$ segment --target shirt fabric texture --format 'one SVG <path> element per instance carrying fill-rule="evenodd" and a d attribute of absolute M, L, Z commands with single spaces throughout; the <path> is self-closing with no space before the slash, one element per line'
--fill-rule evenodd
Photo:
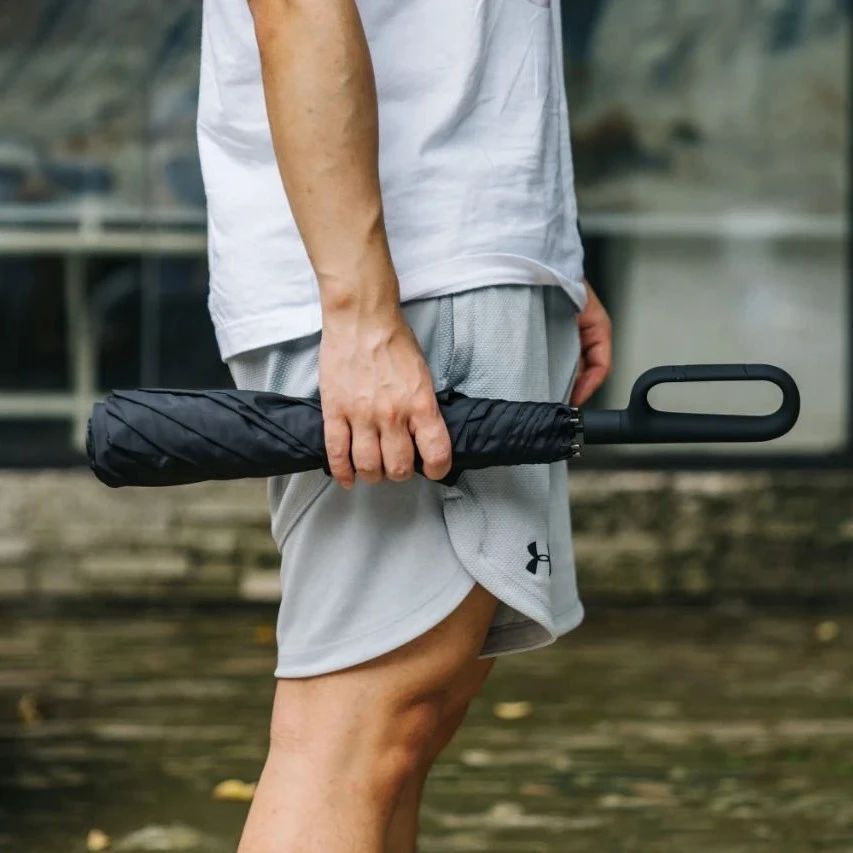
<path fill-rule="evenodd" d="M 379 169 L 386 228 L 403 301 L 505 283 L 555 285 L 564 289 L 580 310 L 585 304 L 582 250 L 578 230 L 563 72 L 560 3 L 547 0 L 357 0 L 375 71 L 379 109 Z M 201 70 L 197 133 L 208 207 L 209 305 L 222 358 L 313 333 L 322 327 L 318 285 L 283 190 L 270 135 L 252 18 L 246 0 L 204 0 Z"/>

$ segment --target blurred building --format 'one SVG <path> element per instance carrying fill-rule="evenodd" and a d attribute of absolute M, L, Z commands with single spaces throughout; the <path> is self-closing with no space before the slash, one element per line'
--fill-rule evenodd
<path fill-rule="evenodd" d="M 591 277 L 612 311 L 617 330 L 616 372 L 598 404 L 623 405 L 634 376 L 655 363 L 768 360 L 788 368 L 802 384 L 802 422 L 786 440 L 761 451 L 825 457 L 853 453 L 851 437 L 851 293 L 847 263 L 850 110 L 847 72 L 850 0 L 647 0 L 563 0 L 567 63 L 580 206 Z M 196 0 L 31 0 L 0 19 L 0 464 L 43 464 L 77 459 L 90 402 L 111 386 L 220 386 L 230 381 L 218 358 L 207 313 L 203 194 L 194 129 L 201 3 Z M 713 389 L 661 393 L 660 405 L 746 411 L 765 411 L 775 404 L 772 391 Z"/>

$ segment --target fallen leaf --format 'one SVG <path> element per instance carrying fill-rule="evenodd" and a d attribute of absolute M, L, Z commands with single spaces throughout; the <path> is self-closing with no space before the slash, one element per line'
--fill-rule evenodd
<path fill-rule="evenodd" d="M 104 832 L 97 828 L 93 828 L 88 832 L 86 842 L 86 847 L 88 851 L 103 851 L 109 848 L 111 844 L 111 838 Z"/>
<path fill-rule="evenodd" d="M 42 720 L 42 715 L 38 706 L 37 701 L 34 695 L 29 693 L 25 693 L 19 698 L 17 707 L 20 720 L 26 725 L 32 725 Z"/>
<path fill-rule="evenodd" d="M 524 809 L 519 803 L 502 801 L 494 804 L 491 808 L 488 813 L 490 817 L 502 823 L 516 819 L 524 815 Z"/>
<path fill-rule="evenodd" d="M 514 702 L 502 702 L 496 703 L 493 707 L 493 714 L 498 718 L 504 720 L 518 720 L 523 719 L 531 715 L 533 711 L 533 706 L 531 702 L 525 701 L 518 701 Z"/>
<path fill-rule="evenodd" d="M 122 838 L 113 845 L 112 849 L 122 851 L 181 851 L 194 851 L 211 849 L 212 840 L 194 828 L 179 824 L 166 825 L 150 825 L 130 833 Z"/>
<path fill-rule="evenodd" d="M 476 749 L 462 750 L 460 757 L 461 762 L 466 765 L 472 767 L 485 767 L 490 766 L 493 762 L 493 755 L 487 751 Z"/>
<path fill-rule="evenodd" d="M 840 634 L 840 627 L 837 622 L 830 620 L 819 622 L 815 627 L 814 632 L 815 639 L 821 643 L 830 643 L 836 640 Z"/>
<path fill-rule="evenodd" d="M 254 630 L 254 640 L 257 645 L 274 645 L 276 641 L 276 630 L 274 626 L 268 625 L 257 625 Z"/>
<path fill-rule="evenodd" d="M 211 793 L 214 799 L 230 801 L 249 801 L 253 798 L 256 787 L 256 783 L 247 783 L 238 779 L 226 779 L 216 785 Z"/>

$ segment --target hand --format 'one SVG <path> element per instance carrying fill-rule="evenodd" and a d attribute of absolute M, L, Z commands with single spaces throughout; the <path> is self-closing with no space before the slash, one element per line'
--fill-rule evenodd
<path fill-rule="evenodd" d="M 325 442 L 331 474 L 343 488 L 352 488 L 356 471 L 367 483 L 377 483 L 385 477 L 394 481 L 406 480 L 413 475 L 415 445 L 423 461 L 423 472 L 429 479 L 440 480 L 449 472 L 452 459 L 450 438 L 439 408 L 430 371 L 416 339 L 397 304 L 382 315 L 375 312 L 325 315 L 319 355 L 319 382 L 324 420 Z"/>
<path fill-rule="evenodd" d="M 578 315 L 578 322 L 580 338 L 580 361 L 577 376 L 570 399 L 571 406 L 582 406 L 603 383 L 612 370 L 612 328 L 610 317 L 587 281 L 586 286 L 588 297 L 587 307 Z"/>

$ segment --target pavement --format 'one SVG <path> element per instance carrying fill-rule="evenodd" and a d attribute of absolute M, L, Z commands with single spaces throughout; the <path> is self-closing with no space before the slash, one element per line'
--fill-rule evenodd
<path fill-rule="evenodd" d="M 431 776 L 424 809 L 422 851 L 509 851 L 523 853 L 554 851 L 853 851 L 853 614 L 731 605 L 712 608 L 592 608 L 583 626 L 550 648 L 501 659 L 464 728 Z M 166 608 L 161 606 L 18 612 L 6 608 L 0 615 L 0 849 L 48 853 L 93 849 L 234 851 L 253 783 L 262 767 L 273 682 L 275 609 L 269 606 Z"/>

